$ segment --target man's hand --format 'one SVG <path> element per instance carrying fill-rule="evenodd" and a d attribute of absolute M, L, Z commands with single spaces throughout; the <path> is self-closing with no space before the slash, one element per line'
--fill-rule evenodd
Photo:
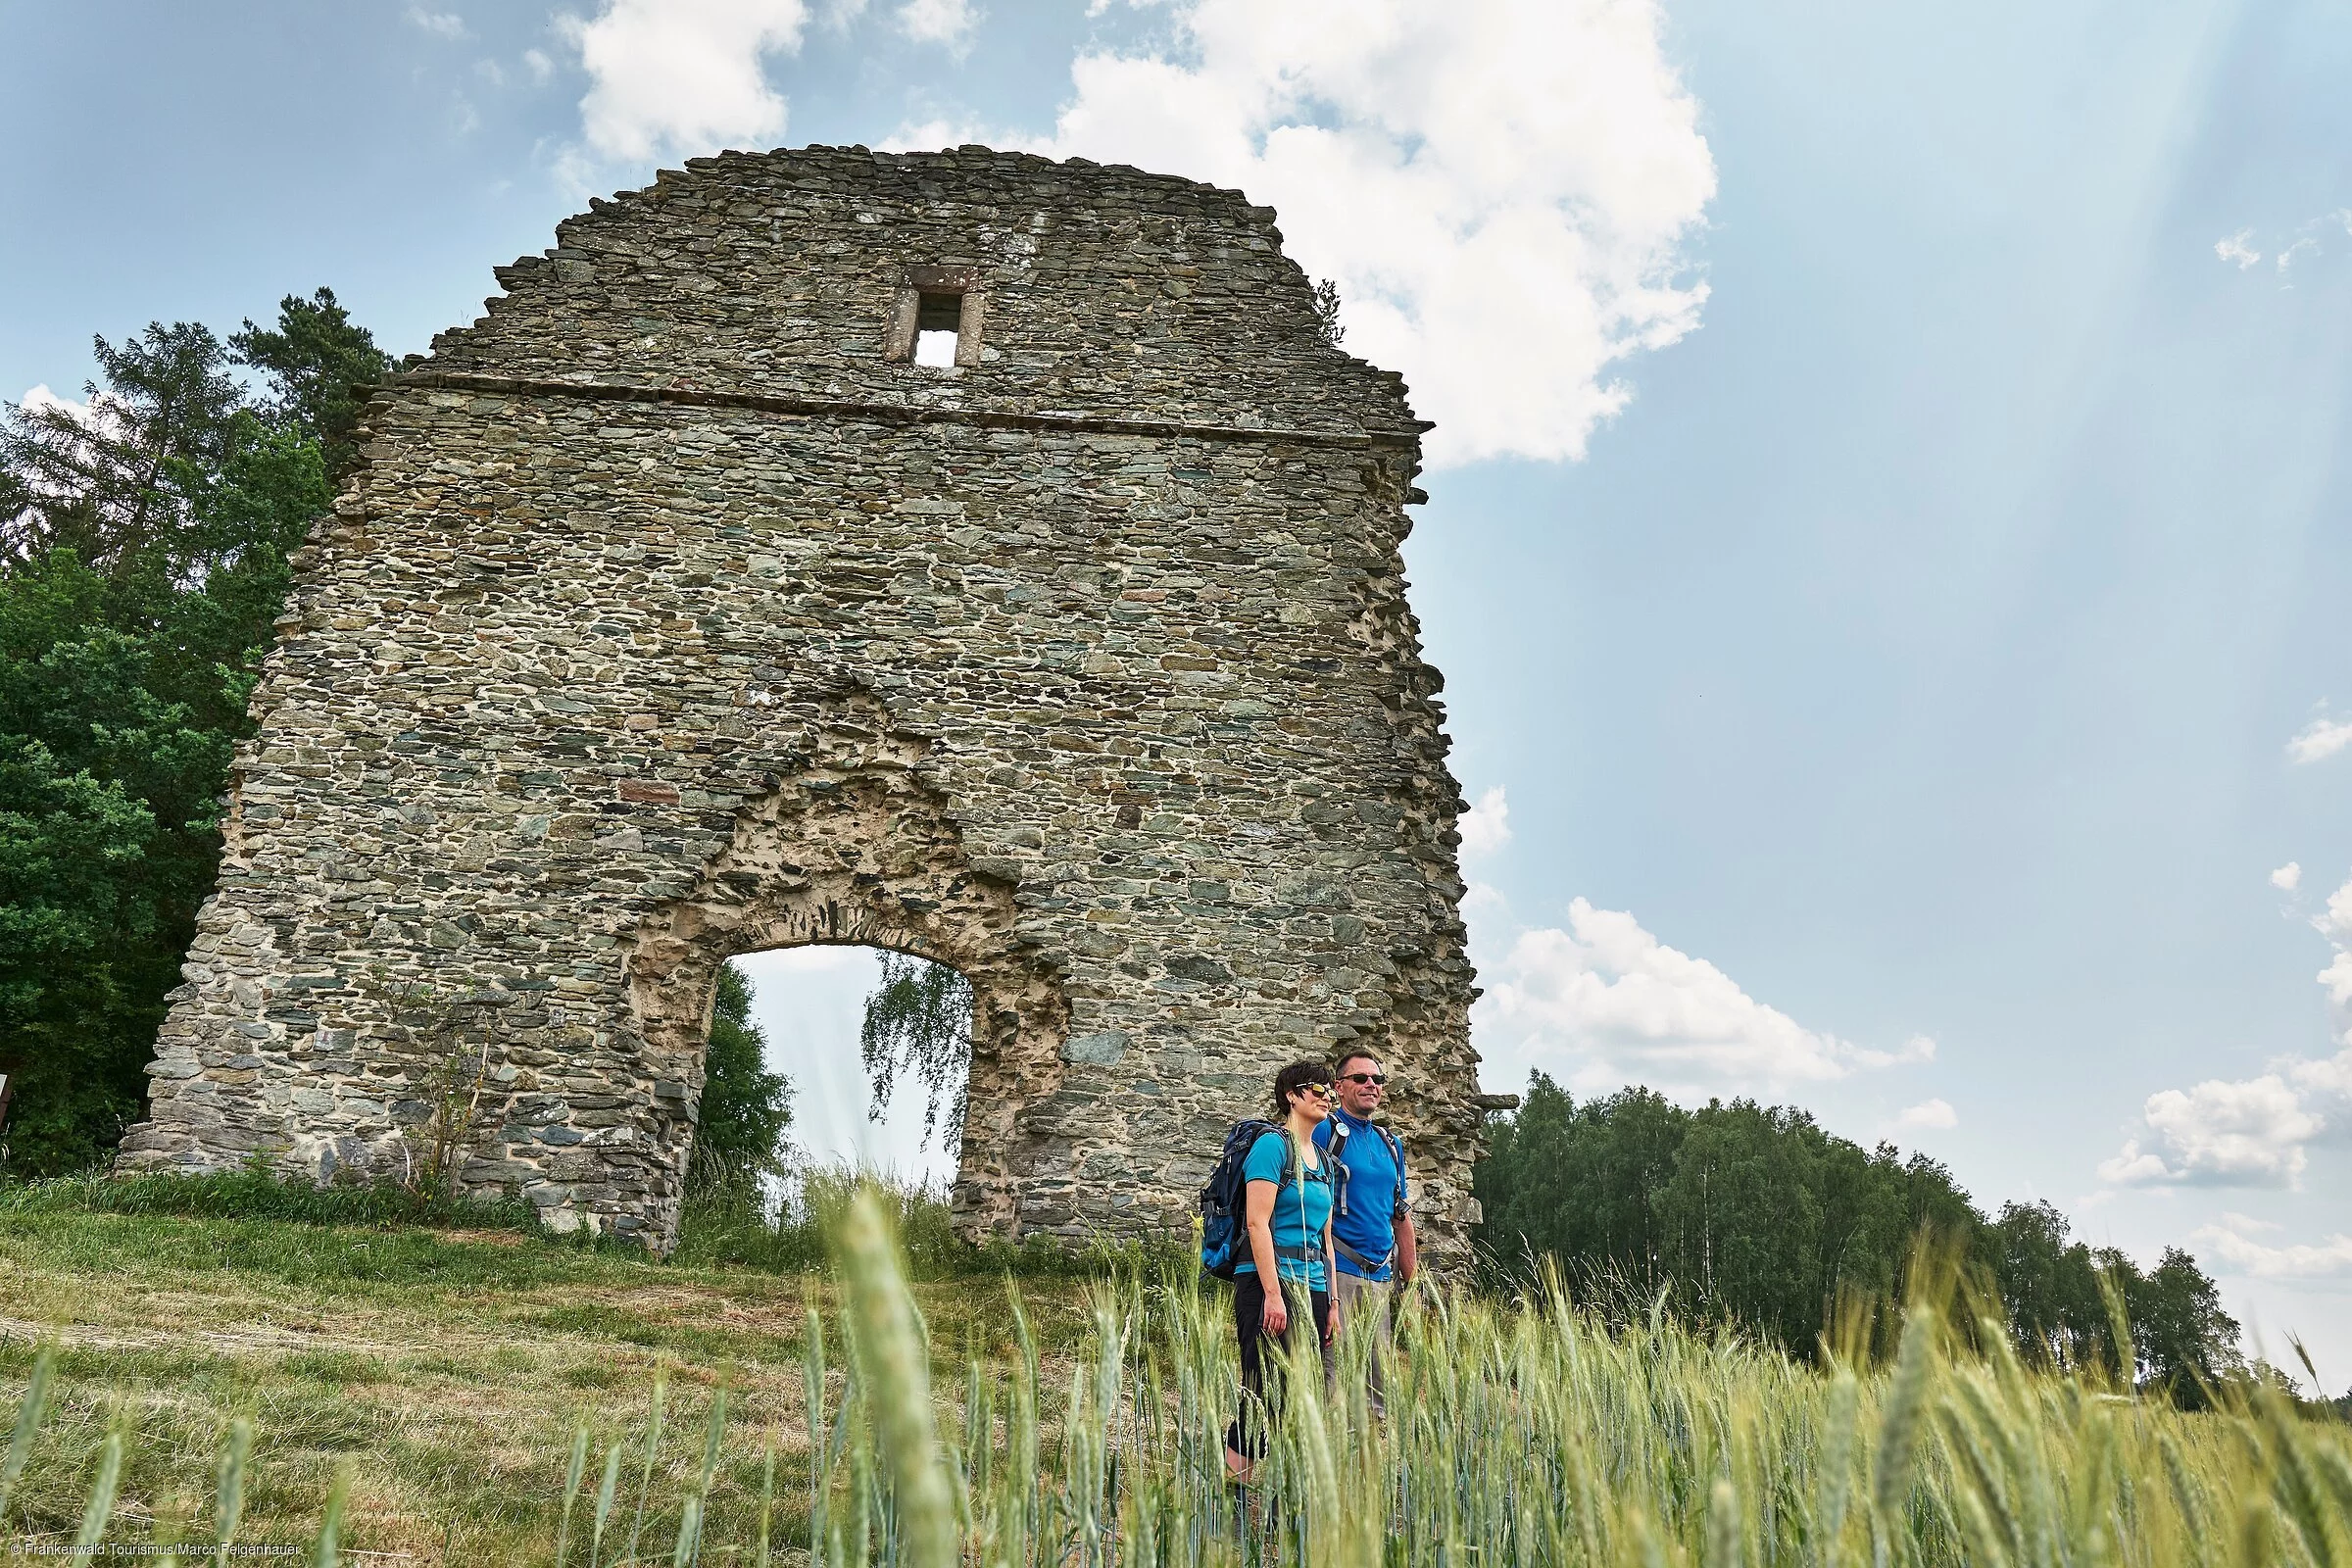
<path fill-rule="evenodd" d="M 1276 1280 L 1272 1289 L 1265 1292 L 1261 1313 L 1261 1327 L 1268 1337 L 1281 1338 L 1287 1332 L 1288 1312 L 1280 1283 Z"/>

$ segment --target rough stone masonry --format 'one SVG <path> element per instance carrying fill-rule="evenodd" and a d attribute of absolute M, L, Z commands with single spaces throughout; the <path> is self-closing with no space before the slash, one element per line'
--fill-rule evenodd
<path fill-rule="evenodd" d="M 828 148 L 703 159 L 562 224 L 555 249 L 497 271 L 506 293 L 370 401 L 362 468 L 295 560 L 296 586 L 253 703 L 260 728 L 232 773 L 224 859 L 159 1043 L 150 1117 L 124 1144 L 132 1168 L 214 1168 L 261 1156 L 287 1172 L 417 1178 L 434 1164 L 468 1191 L 519 1191 L 554 1225 L 674 1241 L 717 967 L 733 955 L 808 943 L 869 943 L 956 965 L 975 987 L 970 1104 L 953 1203 L 967 1235 L 1124 1235 L 1183 1224 L 1226 1124 L 1259 1107 L 1278 1065 L 1361 1041 L 1389 1061 L 1423 1231 L 1439 1259 L 1461 1253 L 1481 1127 L 1455 845 L 1459 799 L 1400 569 L 1421 434 L 1399 380 L 1331 347 L 1268 211 L 1234 192 L 1132 170 L 966 149 L 906 156 Z"/>

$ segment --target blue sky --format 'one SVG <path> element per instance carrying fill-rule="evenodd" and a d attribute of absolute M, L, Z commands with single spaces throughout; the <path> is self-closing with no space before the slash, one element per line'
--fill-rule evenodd
<path fill-rule="evenodd" d="M 2303 1332 L 2332 1389 L 2352 1383 L 2352 21 L 2325 4 L 1838 4 L 1166 0 L 1151 5 L 948 0 L 653 0 L 40 7 L 0 4 L 0 86 L 17 151 L 0 168 L 0 396 L 78 392 L 92 332 L 269 315 L 278 294 L 328 283 L 397 351 L 477 314 L 493 266 L 540 248 L 586 198 L 715 147 L 985 140 L 1133 162 L 1242 185 L 1280 208 L 1295 255 L 1347 290 L 1348 346 L 1404 372 L 1439 430 L 1409 564 L 1474 815 L 1467 858 L 1490 1085 L 1515 1089 L 1538 1066 L 1589 1093 L 1631 1081 L 1804 1102 L 1837 1131 L 1944 1158 L 1982 1202 L 2051 1198 L 2097 1243 L 2190 1246 L 2270 1346 Z M 794 958 L 755 971 L 813 1142 L 907 1164 L 908 1119 L 865 1128 L 852 1034 L 863 968 Z"/>

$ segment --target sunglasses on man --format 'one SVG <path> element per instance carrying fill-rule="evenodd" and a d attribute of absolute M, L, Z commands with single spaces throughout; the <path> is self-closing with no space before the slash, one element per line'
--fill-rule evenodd
<path fill-rule="evenodd" d="M 1354 1072 L 1342 1075 L 1345 1081 L 1366 1086 L 1377 1087 L 1385 1086 L 1386 1074 L 1373 1072 Z"/>

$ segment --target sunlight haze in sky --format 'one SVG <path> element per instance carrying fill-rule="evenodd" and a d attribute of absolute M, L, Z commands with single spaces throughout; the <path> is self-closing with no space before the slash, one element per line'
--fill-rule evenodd
<path fill-rule="evenodd" d="M 0 204 L 0 397 L 79 397 L 93 334 L 184 318 L 225 329 L 325 282 L 397 353 L 477 315 L 495 265 L 537 251 L 584 201 L 721 146 L 988 144 L 1140 165 L 1242 187 L 1278 210 L 1293 256 L 1342 288 L 1348 348 L 1404 375 L 1434 431 L 1409 561 L 1429 657 L 1446 675 L 1488 1087 L 1515 1091 L 1539 1068 L 1585 1096 L 1641 1081 L 1690 1102 L 1741 1093 L 1807 1105 L 1835 1132 L 1945 1160 L 1982 1205 L 2048 1198 L 2096 1245 L 2191 1248 L 2267 1349 L 2301 1332 L 2332 1393 L 2352 1384 L 2352 22 L 2335 6 L 2217 0 L 1920 7 L 1595 0 L 613 0 L 255 3 L 228 9 L 116 3 L 0 10 L 0 96 L 17 110 Z M 869 1127 L 854 1037 L 870 955 L 757 958 L 759 1010 L 818 1150 L 915 1169 L 920 1106 Z"/>

